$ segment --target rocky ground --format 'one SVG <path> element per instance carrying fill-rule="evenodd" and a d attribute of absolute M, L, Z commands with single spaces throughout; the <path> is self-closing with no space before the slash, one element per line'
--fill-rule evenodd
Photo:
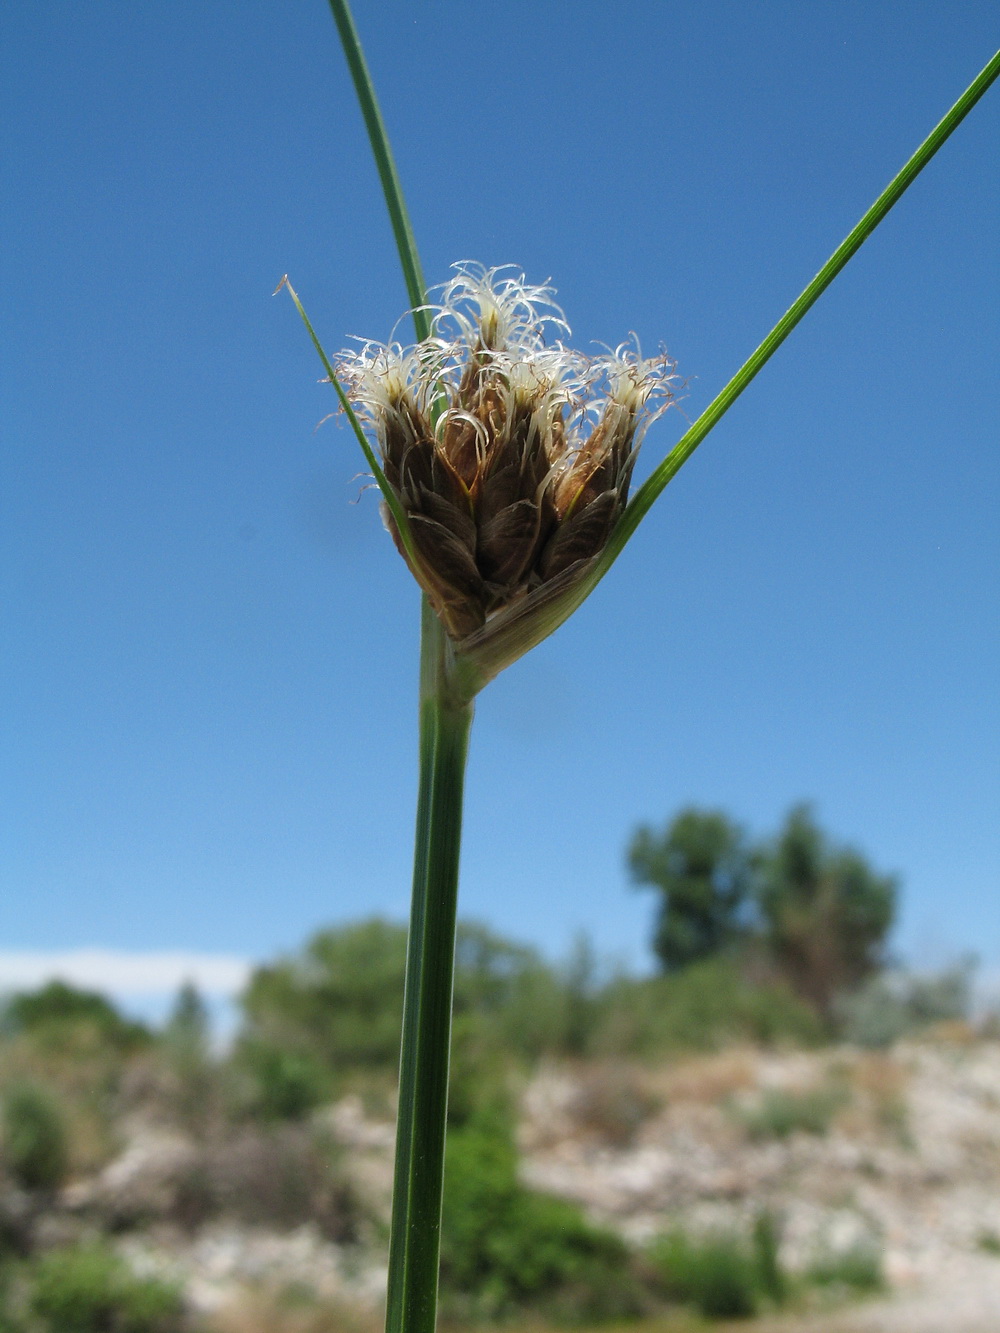
<path fill-rule="evenodd" d="M 654 1070 L 615 1064 L 543 1067 L 522 1090 L 520 1137 L 525 1182 L 579 1202 L 593 1219 L 615 1227 L 638 1245 L 678 1225 L 693 1231 L 746 1230 L 765 1208 L 780 1226 L 782 1263 L 793 1273 L 857 1249 L 880 1253 L 890 1292 L 883 1297 L 809 1321 L 780 1319 L 769 1328 L 806 1333 L 997 1333 L 1000 1328 L 1000 1043 L 973 1040 L 958 1026 L 884 1054 L 845 1049 L 779 1055 L 745 1049 L 681 1060 Z M 283 1231 L 261 1226 L 213 1223 L 187 1232 L 153 1222 L 120 1242 L 135 1269 L 181 1279 L 195 1308 L 219 1316 L 253 1291 L 301 1286 L 362 1315 L 377 1308 L 384 1286 L 384 1260 L 376 1234 L 368 1249 L 332 1243 L 312 1225 Z M 156 1218 L 157 1200 L 191 1161 L 192 1145 L 182 1135 L 135 1120 L 123 1151 L 93 1179 L 71 1186 L 49 1226 L 98 1208 Z M 342 1146 L 345 1168 L 374 1215 L 386 1214 L 390 1186 L 392 1129 L 387 1117 L 367 1114 L 358 1098 L 348 1098 L 322 1113 L 328 1133 Z"/>
<path fill-rule="evenodd" d="M 826 1333 L 996 1333 L 1000 1328 L 1000 1044 L 966 1042 L 962 1029 L 941 1032 L 939 1040 L 901 1046 L 889 1055 L 844 1050 L 783 1056 L 740 1051 L 688 1062 L 644 1076 L 630 1071 L 543 1072 L 526 1091 L 522 1137 L 525 1177 L 534 1185 L 579 1200 L 594 1217 L 613 1223 L 638 1243 L 676 1223 L 689 1227 L 738 1228 L 763 1206 L 782 1222 L 782 1260 L 798 1272 L 822 1255 L 863 1244 L 880 1249 L 891 1294 L 860 1308 L 807 1324 Z"/>
<path fill-rule="evenodd" d="M 802 1268 L 824 1244 L 837 1249 L 868 1238 L 882 1247 L 889 1280 L 902 1287 L 960 1257 L 1000 1248 L 1000 1045 L 943 1042 L 901 1047 L 891 1055 L 847 1051 L 781 1056 L 739 1052 L 693 1061 L 649 1075 L 626 1071 L 542 1072 L 526 1091 L 522 1141 L 525 1176 L 533 1185 L 577 1200 L 639 1243 L 676 1222 L 695 1227 L 732 1226 L 764 1206 L 783 1219 L 783 1257 L 792 1269 Z M 641 1116 L 642 1100 L 660 1105 Z M 629 1100 L 636 1106 L 629 1126 Z"/>

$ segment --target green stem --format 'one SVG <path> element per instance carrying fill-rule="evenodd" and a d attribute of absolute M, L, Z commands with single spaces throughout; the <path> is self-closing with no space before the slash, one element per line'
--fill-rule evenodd
<path fill-rule="evenodd" d="M 474 705 L 455 691 L 452 650 L 443 627 L 424 599 L 421 643 L 420 766 L 412 903 L 407 956 L 386 1321 L 386 1333 L 434 1333 L 436 1318 L 460 844 L 465 764 Z"/>
<path fill-rule="evenodd" d="M 436 1319 L 461 824 L 465 766 L 473 709 L 469 697 L 457 694 L 452 649 L 440 622 L 424 597 L 421 634 L 419 776 L 412 905 L 407 955 L 386 1318 L 387 1333 L 435 1333 Z M 418 342 L 430 336 L 432 329 L 422 268 L 395 163 L 368 68 L 347 0 L 329 0 L 369 135 L 396 242 Z"/>

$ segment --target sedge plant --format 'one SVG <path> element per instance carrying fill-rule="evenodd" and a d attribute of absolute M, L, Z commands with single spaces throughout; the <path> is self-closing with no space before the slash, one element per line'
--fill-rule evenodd
<path fill-rule="evenodd" d="M 364 343 L 359 351 L 328 358 L 288 277 L 284 280 L 381 492 L 384 524 L 423 592 L 419 684 L 419 776 L 412 900 L 406 969 L 386 1319 L 387 1333 L 432 1333 L 436 1320 L 459 862 L 465 766 L 475 697 L 491 679 L 558 628 L 606 575 L 661 492 L 1000 74 L 999 51 L 883 191 L 757 348 L 629 500 L 630 477 L 644 429 L 670 403 L 673 366 L 665 356 L 644 359 L 637 346 L 624 345 L 598 358 L 585 358 L 561 341 L 569 332 L 548 288 L 530 286 L 516 270 L 460 263 L 436 302 L 427 286 L 388 138 L 348 0 L 329 0 L 368 132 L 399 254 L 415 333 L 413 345 Z"/>

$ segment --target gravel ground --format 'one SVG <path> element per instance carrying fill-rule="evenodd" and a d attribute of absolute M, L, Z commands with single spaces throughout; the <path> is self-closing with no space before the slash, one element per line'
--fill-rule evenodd
<path fill-rule="evenodd" d="M 956 1257 L 929 1283 L 832 1315 L 813 1317 L 807 1321 L 786 1319 L 751 1325 L 755 1333 L 1000 1333 L 1000 1258 L 972 1255 Z"/>

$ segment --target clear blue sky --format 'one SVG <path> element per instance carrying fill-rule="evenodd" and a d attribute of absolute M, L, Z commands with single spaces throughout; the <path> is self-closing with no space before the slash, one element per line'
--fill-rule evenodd
<path fill-rule="evenodd" d="M 406 303 L 376 178 L 324 0 L 51 3 L 7 5 L 2 21 L 6 366 L 3 371 L 0 949 L 204 950 L 258 958 L 295 946 L 319 924 L 406 911 L 415 779 L 416 589 L 382 529 L 352 438 L 334 422 L 313 429 L 334 403 L 288 298 L 270 293 L 287 270 L 331 350 L 355 334 L 386 337 Z M 611 575 L 575 619 L 482 695 L 472 742 L 461 911 L 559 956 L 583 927 L 603 950 L 645 966 L 652 900 L 628 887 L 622 850 L 637 820 L 662 821 L 687 802 L 724 807 L 757 834 L 773 830 L 793 801 L 813 799 L 822 824 L 904 882 L 897 949 L 930 964 L 969 948 L 1000 965 L 998 742 L 998 272 L 1000 88 L 994 88 L 671 487 Z M 999 44 L 994 4 L 890 3 L 669 3 L 355 0 L 430 281 L 459 259 L 518 263 L 535 283 L 551 277 L 580 347 L 638 333 L 645 347 L 665 343 L 688 382 L 684 413 L 698 414 Z M 661 457 L 685 425 L 673 412 L 648 433 L 644 466 Z"/>

